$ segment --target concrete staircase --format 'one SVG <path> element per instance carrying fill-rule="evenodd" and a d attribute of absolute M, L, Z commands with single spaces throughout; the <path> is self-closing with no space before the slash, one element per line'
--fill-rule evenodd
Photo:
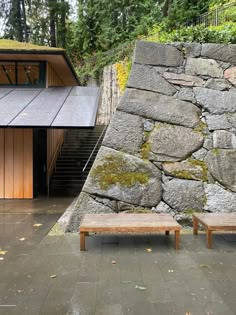
<path fill-rule="evenodd" d="M 50 196 L 77 196 L 80 192 L 86 179 L 88 174 L 95 159 L 98 151 L 101 145 L 105 132 L 103 132 L 105 127 L 103 124 L 92 129 L 72 129 L 68 130 L 61 151 L 60 155 L 56 163 L 56 166 L 50 180 L 49 193 Z M 84 172 L 82 172 L 93 150 L 95 150 Z M 95 147 L 97 143 L 97 147 Z"/>

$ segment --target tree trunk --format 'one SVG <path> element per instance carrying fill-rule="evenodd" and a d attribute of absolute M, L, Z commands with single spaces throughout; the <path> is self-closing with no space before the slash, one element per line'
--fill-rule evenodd
<path fill-rule="evenodd" d="M 23 23 L 24 27 L 23 25 L 24 31 L 24 38 L 25 42 L 28 42 L 28 30 L 26 18 L 25 4 L 25 0 L 21 0 L 22 7 Z"/>
<path fill-rule="evenodd" d="M 49 9 L 50 29 L 50 46 L 52 47 L 56 47 L 56 1 L 54 0 L 48 0 Z"/>

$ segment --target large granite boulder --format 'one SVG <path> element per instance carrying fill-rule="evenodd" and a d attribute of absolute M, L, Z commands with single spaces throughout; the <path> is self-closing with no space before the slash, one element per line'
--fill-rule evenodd
<path fill-rule="evenodd" d="M 159 92 L 163 94 L 170 95 L 174 95 L 177 91 L 174 86 L 164 79 L 155 69 L 148 66 L 141 65 L 137 64 L 134 64 L 131 71 L 127 85 L 128 87 Z"/>
<path fill-rule="evenodd" d="M 180 125 L 188 127 L 195 127 L 199 122 L 200 111 L 198 107 L 188 102 L 182 101 L 169 96 L 163 95 L 156 93 L 146 91 L 142 91 L 134 89 L 127 89 L 119 104 L 118 109 L 122 111 L 159 121 Z"/>
<path fill-rule="evenodd" d="M 210 151 L 209 152 L 206 159 L 208 166 L 208 168 L 211 174 L 215 179 L 216 180 L 224 186 L 233 191 L 236 192 L 236 150 L 218 149 L 214 149 Z"/>
<path fill-rule="evenodd" d="M 116 111 L 109 126 L 103 141 L 103 145 L 114 149 L 123 151 L 134 154 L 139 152 L 142 141 L 143 124 L 143 120 L 140 116 L 134 115 L 129 114 L 124 112 Z"/>
<path fill-rule="evenodd" d="M 109 207 L 103 204 L 96 201 L 94 196 L 94 198 L 88 194 L 81 192 L 76 203 L 76 205 L 67 225 L 65 232 L 77 232 L 81 220 L 84 215 L 84 214 L 99 213 L 113 213 L 113 210 Z"/>
<path fill-rule="evenodd" d="M 203 146 L 204 139 L 201 133 L 195 131 L 189 128 L 174 125 L 158 123 L 150 134 L 148 142 L 150 151 L 149 159 L 156 161 L 176 161 L 183 160 L 194 152 L 201 148 L 202 144 Z"/>
<path fill-rule="evenodd" d="M 205 188 L 204 186 L 206 197 L 206 202 L 204 208 L 206 211 L 215 212 L 220 212 L 224 213 L 231 212 L 235 212 L 236 198 L 236 194 L 232 192 L 228 191 L 224 189 L 218 185 L 214 184 L 205 184 Z"/>
<path fill-rule="evenodd" d="M 191 180 L 174 179 L 166 183 L 163 187 L 164 190 L 163 195 L 163 200 L 172 208 L 179 211 L 202 211 L 204 206 L 205 198 L 205 194 L 203 184 L 202 182 Z"/>
<path fill-rule="evenodd" d="M 202 161 L 191 159 L 192 160 L 188 160 L 180 162 L 167 162 L 162 164 L 163 170 L 167 175 L 170 175 L 174 177 L 185 179 L 190 179 L 203 181 L 207 181 L 207 168 L 206 164 Z"/>
<path fill-rule="evenodd" d="M 134 62 L 141 64 L 161 66 L 176 67 L 182 65 L 184 60 L 183 55 L 176 47 L 170 46 L 164 44 L 151 42 L 141 41 L 137 41 L 135 49 Z"/>
<path fill-rule="evenodd" d="M 151 163 L 134 156 L 105 147 L 101 147 L 93 166 L 83 188 L 83 191 L 92 194 L 98 195 L 136 205 L 148 207 L 156 206 L 160 202 L 162 193 L 161 180 L 161 172 Z"/>
<path fill-rule="evenodd" d="M 206 44 L 202 44 L 201 56 L 204 57 L 213 58 L 211 59 L 220 60 L 226 62 L 233 63 L 231 64 L 236 64 L 236 45 L 228 45 L 216 44 L 212 44 L 204 43 Z"/>
<path fill-rule="evenodd" d="M 216 61 L 212 59 L 194 58 L 187 58 L 186 67 L 186 74 L 193 75 L 198 75 L 209 76 L 215 78 L 221 78 L 223 75 L 223 71 L 222 69 Z"/>
<path fill-rule="evenodd" d="M 232 112 L 230 113 L 236 112 L 236 92 L 226 91 L 220 91 L 198 87 L 194 87 L 196 88 L 193 88 L 197 102 L 198 103 L 205 109 L 211 113 L 214 114 L 222 114 L 226 112 Z"/>

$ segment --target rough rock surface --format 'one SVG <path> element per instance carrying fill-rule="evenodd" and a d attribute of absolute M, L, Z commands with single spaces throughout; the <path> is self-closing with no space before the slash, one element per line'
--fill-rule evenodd
<path fill-rule="evenodd" d="M 236 149 L 236 135 L 227 131 L 223 130 L 218 130 L 213 132 L 213 144 L 214 148 L 229 149 Z"/>
<path fill-rule="evenodd" d="M 170 207 L 175 209 L 179 211 L 188 210 L 195 211 L 199 211 L 203 210 L 204 205 L 205 195 L 203 185 L 203 183 L 198 181 L 188 180 L 177 179 L 173 179 L 164 185 L 163 199 Z"/>
<path fill-rule="evenodd" d="M 224 77 L 230 81 L 233 85 L 236 85 L 236 66 L 234 67 L 232 67 L 226 70 L 225 69 L 224 76 Z"/>
<path fill-rule="evenodd" d="M 164 124 L 159 123 L 151 133 L 149 138 L 150 150 L 152 154 L 156 157 L 155 160 L 158 161 L 169 161 L 174 160 L 181 160 L 185 158 L 195 151 L 197 151 L 202 145 L 204 140 L 203 136 L 199 133 L 192 130 L 192 129 L 174 125 Z"/>
<path fill-rule="evenodd" d="M 209 76 L 215 78 L 221 78 L 223 75 L 223 71 L 222 69 L 216 61 L 212 59 L 194 58 L 189 58 L 187 59 L 186 68 L 186 74 L 191 75 L 198 75 Z"/>
<path fill-rule="evenodd" d="M 148 66 L 138 65 L 140 64 L 134 64 L 131 71 L 127 85 L 128 87 L 142 89 L 157 92 L 168 95 L 172 95 L 176 93 L 176 89 L 167 81 L 159 74 L 157 73 L 155 69 Z"/>
<path fill-rule="evenodd" d="M 201 51 L 202 45 L 199 43 L 184 43 L 185 53 L 186 57 L 199 57 L 201 53 Z"/>
<path fill-rule="evenodd" d="M 179 100 L 172 97 L 167 96 L 156 93 L 145 91 L 141 91 L 133 89 L 127 89 L 118 107 L 119 110 L 127 112 L 133 114 L 138 115 L 155 120 L 160 121 L 167 122 L 188 127 L 195 127 L 199 123 L 199 119 L 200 111 L 198 107 L 190 103 Z"/>
<path fill-rule="evenodd" d="M 208 114 L 204 117 L 206 118 L 206 122 L 210 131 L 214 130 L 227 129 L 231 128 L 231 125 L 229 121 L 228 120 L 228 116 L 227 118 L 226 114 L 218 115 L 212 115 Z"/>
<path fill-rule="evenodd" d="M 201 149 L 193 153 L 192 155 L 195 159 L 203 161 L 206 156 L 208 151 L 204 148 L 201 148 Z"/>
<path fill-rule="evenodd" d="M 158 204 L 158 206 L 154 208 L 156 212 L 160 213 L 164 213 L 169 214 L 173 216 L 175 215 L 175 213 L 173 209 L 168 205 L 162 201 Z"/>
<path fill-rule="evenodd" d="M 177 95 L 177 99 L 178 98 L 182 100 L 187 101 L 194 103 L 196 103 L 196 100 L 192 89 L 190 88 L 181 88 L 178 93 Z"/>
<path fill-rule="evenodd" d="M 205 43 L 207 44 L 202 44 L 201 56 L 211 58 L 216 60 L 220 60 L 224 62 L 235 64 L 236 64 L 236 45 L 229 45 L 215 44 L 211 44 Z"/>
<path fill-rule="evenodd" d="M 185 160 L 187 161 L 177 162 L 173 162 L 163 163 L 163 171 L 168 175 L 179 178 L 186 179 L 201 180 L 199 181 L 206 180 L 207 180 L 207 171 L 205 166 L 203 162 L 201 162 L 194 160 Z"/>
<path fill-rule="evenodd" d="M 207 201 L 204 207 L 205 211 L 216 212 L 226 213 L 229 212 L 235 212 L 236 198 L 236 194 L 226 190 L 216 184 L 205 184 L 205 187 L 204 187 L 206 195 L 206 199 Z"/>
<path fill-rule="evenodd" d="M 204 85 L 204 80 L 196 76 L 189 75 L 183 74 L 178 74 L 171 72 L 165 72 L 163 75 L 163 77 L 171 83 L 182 86 L 187 86 L 191 87 L 195 86 L 196 87 L 200 87 Z"/>
<path fill-rule="evenodd" d="M 79 224 L 84 214 L 91 213 L 113 213 L 112 209 L 98 202 L 89 195 L 83 192 L 81 192 L 77 201 L 77 205 L 72 215 L 71 215 L 69 223 L 65 232 L 77 232 Z"/>
<path fill-rule="evenodd" d="M 197 102 L 201 105 L 212 114 L 222 114 L 226 112 L 236 112 L 236 92 L 218 91 L 210 89 L 206 89 L 197 87 L 193 88 Z"/>
<path fill-rule="evenodd" d="M 134 156 L 110 149 L 102 146 L 83 188 L 83 191 L 92 194 L 98 195 L 136 205 L 151 207 L 155 206 L 160 202 L 162 193 L 161 180 L 161 173 L 154 165 L 149 162 L 145 162 L 141 159 Z"/>
<path fill-rule="evenodd" d="M 150 65 L 174 67 L 179 66 L 183 64 L 183 55 L 177 48 L 163 44 L 151 42 L 139 41 L 136 44 L 134 60 L 137 63 Z"/>
<path fill-rule="evenodd" d="M 209 152 L 206 159 L 208 166 L 208 168 L 212 176 L 220 183 L 224 186 L 233 191 L 236 192 L 236 166 L 235 168 L 236 162 L 236 150 L 218 149 L 213 149 L 213 150 Z"/>
<path fill-rule="evenodd" d="M 228 121 L 232 127 L 236 128 L 236 113 L 228 113 L 227 116 Z"/>
<path fill-rule="evenodd" d="M 212 78 L 210 79 L 206 82 L 205 87 L 211 89 L 219 90 L 221 91 L 230 89 L 231 86 L 227 80 L 223 79 L 214 79 Z"/>
<path fill-rule="evenodd" d="M 103 141 L 103 145 L 118 150 L 124 151 L 130 153 L 138 153 L 140 149 L 142 142 L 143 123 L 143 119 L 139 116 L 129 114 L 124 112 L 116 111 L 109 126 Z"/>

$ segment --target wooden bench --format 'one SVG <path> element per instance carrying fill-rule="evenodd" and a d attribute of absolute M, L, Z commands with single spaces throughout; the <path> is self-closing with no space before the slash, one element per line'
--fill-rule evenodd
<path fill-rule="evenodd" d="M 212 248 L 212 232 L 215 231 L 232 231 L 236 230 L 236 213 L 229 213 L 225 214 L 219 213 L 195 213 L 191 216 L 193 216 L 193 231 L 194 235 L 198 235 L 198 225 L 199 223 L 203 225 L 205 227 L 207 236 L 207 246 L 208 248 Z"/>
<path fill-rule="evenodd" d="M 164 231 L 168 236 L 170 231 L 175 231 L 175 248 L 179 250 L 179 243 L 181 226 L 175 221 L 171 215 L 165 214 L 133 214 L 121 213 L 117 214 L 115 213 L 113 214 L 86 214 L 83 219 L 80 226 L 80 250 L 83 251 L 85 250 L 85 236 L 87 236 L 89 232 L 102 233 L 150 233 Z"/>

